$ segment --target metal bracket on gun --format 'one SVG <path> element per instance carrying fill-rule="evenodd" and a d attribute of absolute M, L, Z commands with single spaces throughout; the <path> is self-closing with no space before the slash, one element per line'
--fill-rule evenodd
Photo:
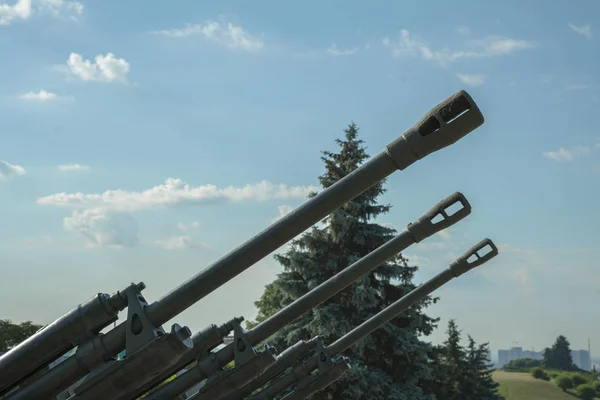
<path fill-rule="evenodd" d="M 146 314 L 145 308 L 149 305 L 141 293 L 141 289 L 134 286 L 129 286 L 124 293 L 127 298 L 128 303 L 127 312 L 126 349 L 126 354 L 129 355 L 133 354 L 157 338 L 164 335 L 165 332 L 162 326 L 156 327 L 152 324 Z"/>

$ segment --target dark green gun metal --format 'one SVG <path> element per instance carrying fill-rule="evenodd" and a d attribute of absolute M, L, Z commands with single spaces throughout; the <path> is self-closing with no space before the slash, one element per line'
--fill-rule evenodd
<path fill-rule="evenodd" d="M 246 333 L 241 329 L 239 320 L 234 320 L 222 329 L 212 326 L 206 329 L 213 334 L 192 336 L 189 328 L 174 323 L 169 331 L 161 326 L 304 231 L 397 170 L 403 170 L 420 159 L 456 142 L 483 124 L 484 119 L 478 107 L 467 92 L 459 91 L 431 110 L 414 126 L 387 146 L 385 150 L 339 181 L 224 256 L 155 302 L 148 304 L 142 295 L 144 283 L 132 284 L 123 291 L 113 295 L 101 294 L 64 315 L 0 357 L 0 399 L 44 399 L 53 398 L 78 382 L 71 399 L 122 399 L 139 389 L 154 386 L 166 371 L 175 371 L 185 362 L 204 357 L 215 357 L 209 349 L 224 338 L 226 329 L 233 330 L 237 341 L 235 348 L 226 351 L 228 359 L 236 359 L 240 368 L 246 360 L 247 369 L 261 371 L 276 361 L 271 348 L 259 353 L 253 347 L 259 337 L 272 333 L 273 325 L 259 326 Z M 127 320 L 105 333 L 99 332 L 116 320 L 116 314 L 127 307 Z M 54 367 L 44 371 L 48 364 L 76 347 L 75 354 Z M 124 349 L 127 356 L 122 359 L 116 358 Z M 278 318 L 285 319 L 289 317 L 282 313 Z M 251 346 L 246 350 L 240 350 L 244 345 Z M 194 351 L 197 345 L 202 351 Z M 235 368 L 237 375 L 242 369 Z M 212 366 L 221 364 L 213 361 Z"/>
<path fill-rule="evenodd" d="M 166 399 L 181 394 L 199 382 L 208 379 L 200 391 L 207 399 L 213 399 L 230 391 L 232 386 L 238 387 L 256 379 L 276 360 L 270 352 L 256 353 L 262 356 L 255 361 L 243 354 L 249 352 L 250 356 L 254 355 L 253 346 L 265 340 L 282 328 L 329 299 L 389 259 L 395 256 L 413 244 L 418 243 L 436 233 L 453 225 L 471 214 L 471 207 L 464 195 L 457 192 L 438 203 L 427 213 L 409 225 L 398 235 L 341 271 L 279 311 L 249 331 L 243 332 L 240 327 L 234 331 L 234 341 L 208 358 L 200 361 L 197 365 L 148 396 L 148 400 Z M 221 372 L 220 368 L 235 360 L 235 369 Z M 460 203 L 460 208 L 450 215 L 449 209 L 453 209 Z"/>
<path fill-rule="evenodd" d="M 281 398 L 287 400 L 301 400 L 323 389 L 342 377 L 351 368 L 348 359 L 340 354 L 366 336 L 378 329 L 445 284 L 476 267 L 481 265 L 498 255 L 498 249 L 492 241 L 486 238 L 473 247 L 451 264 L 446 269 L 361 324 L 328 346 L 318 344 L 314 355 L 304 362 L 292 368 L 290 372 L 275 380 L 268 386 L 254 395 L 248 397 L 256 388 L 247 387 L 244 392 L 236 391 L 220 399 L 229 400 L 246 398 L 250 400 L 270 400 L 280 395 L 290 386 L 295 385 L 294 389 L 286 394 Z M 277 368 L 278 375 L 285 370 L 274 365 L 270 368 Z M 485 248 L 489 248 L 489 252 L 484 252 Z M 196 394 L 188 399 L 194 399 Z"/>

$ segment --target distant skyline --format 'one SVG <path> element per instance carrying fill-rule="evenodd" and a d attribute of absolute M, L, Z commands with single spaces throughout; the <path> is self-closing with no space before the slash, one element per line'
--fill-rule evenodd
<path fill-rule="evenodd" d="M 455 319 L 465 338 L 468 333 L 479 343 L 489 341 L 493 354 L 516 341 L 538 349 L 551 345 L 559 334 L 567 336 L 573 349 L 585 349 L 590 336 L 593 353 L 600 354 L 600 321 L 590 308 L 600 297 L 599 247 L 600 139 L 597 117 L 600 92 L 598 25 L 600 1 L 581 0 L 576 8 L 564 2 L 476 2 L 457 0 L 449 8 L 446 2 L 379 2 L 377 8 L 363 2 L 193 2 L 164 3 L 49 0 L 0 0 L 0 51 L 6 55 L 0 65 L 0 277 L 0 318 L 48 323 L 98 292 L 115 292 L 136 281 L 146 282 L 145 296 L 151 303 L 303 202 L 324 170 L 320 151 L 337 149 L 335 142 L 349 123 L 356 122 L 371 157 L 376 155 L 431 108 L 460 89 L 467 89 L 487 118 L 484 125 L 454 145 L 390 176 L 381 202 L 394 206 L 379 222 L 402 229 L 452 192 L 462 191 L 474 208 L 467 219 L 404 252 L 411 264 L 419 266 L 416 283 L 431 278 L 480 239 L 488 236 L 499 245 L 501 254 L 491 262 L 449 283 L 434 294 L 441 300 L 425 312 L 441 319 L 438 329 L 424 340 L 443 342 L 448 319 Z M 281 268 L 270 255 L 173 320 L 196 331 L 211 323 L 219 324 L 234 316 L 256 317 L 254 303 Z"/>

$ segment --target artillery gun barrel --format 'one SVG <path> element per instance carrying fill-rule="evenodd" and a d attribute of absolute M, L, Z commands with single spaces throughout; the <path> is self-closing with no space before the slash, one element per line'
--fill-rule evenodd
<path fill-rule="evenodd" d="M 472 269 L 483 264 L 498 255 L 498 249 L 492 241 L 486 238 L 471 248 L 443 271 L 396 301 L 392 304 L 347 333 L 302 364 L 298 366 L 268 387 L 254 396 L 248 398 L 254 400 L 263 400 L 270 399 L 298 380 L 300 374 L 308 375 L 319 366 L 319 360 L 328 359 L 337 354 L 341 354 L 345 350 L 386 323 L 404 312 L 414 304 L 423 299 L 440 287 L 453 279 L 458 277 Z M 304 398 L 314 393 L 310 385 L 306 385 L 300 397 L 298 392 L 292 397 L 296 400 Z M 491 250 L 484 254 L 480 254 L 487 246 Z M 315 379 L 316 375 L 308 376 L 308 379 Z"/>
<path fill-rule="evenodd" d="M 236 388 L 225 395 L 219 400 L 239 400 L 243 399 L 254 391 L 270 381 L 291 366 L 300 359 L 308 355 L 313 351 L 317 344 L 318 336 L 307 341 L 302 340 L 291 346 L 278 355 L 275 363 L 270 366 L 260 375 L 243 386 Z"/>
<path fill-rule="evenodd" d="M 203 356 L 208 356 L 211 350 L 223 343 L 223 338 L 233 330 L 233 325 L 235 322 L 240 323 L 244 321 L 243 317 L 237 317 L 227 322 L 219 327 L 215 325 L 211 325 L 201 331 L 197 332 L 192 336 L 193 348 L 185 354 L 172 366 L 163 370 L 146 383 L 138 386 L 132 391 L 123 391 L 116 400 L 130 400 L 133 398 L 137 398 L 176 373 L 181 370 L 195 359 L 200 358 Z"/>
<path fill-rule="evenodd" d="M 287 215 L 147 307 L 146 312 L 148 319 L 156 326 L 162 325 L 272 252 L 328 215 L 337 208 L 359 195 L 397 170 L 402 170 L 427 155 L 453 144 L 484 123 L 484 119 L 478 107 L 467 92 L 461 90 L 432 109 L 414 126 L 388 145 L 384 151 L 367 162 Z M 117 354 L 125 348 L 127 324 L 122 323 L 101 338 L 104 354 L 83 354 L 76 358 L 70 358 L 12 395 L 13 399 L 31 399 L 58 393 L 102 363 L 109 357 Z"/>
<path fill-rule="evenodd" d="M 79 305 L 16 346 L 0 357 L 0 392 L 22 379 L 27 377 L 66 352 L 85 339 L 97 334 L 103 329 L 118 319 L 118 312 L 123 310 L 127 305 L 127 299 L 119 291 L 111 296 L 105 293 L 100 293 L 83 303 Z M 139 291 L 144 288 L 144 284 L 140 283 L 136 285 Z"/>
<path fill-rule="evenodd" d="M 255 345 L 267 339 L 284 326 L 290 323 L 332 297 L 366 274 L 415 243 L 419 242 L 442 230 L 451 226 L 468 216 L 471 212 L 471 206 L 462 193 L 456 192 L 439 202 L 424 215 L 412 223 L 401 233 L 316 287 L 276 313 L 246 333 L 250 345 Z M 234 359 L 234 342 L 219 351 L 218 358 L 211 358 L 205 362 L 201 361 L 198 365 L 162 387 L 152 397 L 158 399 L 182 393 L 199 381 L 209 377 L 206 372 L 222 367 L 214 364 L 217 359 L 226 364 Z M 247 380 L 234 383 L 238 386 L 242 386 L 256 377 L 247 375 L 237 375 Z M 458 204 L 462 207 L 452 214 L 448 211 Z"/>

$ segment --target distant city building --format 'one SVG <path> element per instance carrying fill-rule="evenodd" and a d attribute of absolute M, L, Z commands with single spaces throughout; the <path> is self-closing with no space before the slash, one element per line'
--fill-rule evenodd
<path fill-rule="evenodd" d="M 574 364 L 579 368 L 586 371 L 591 371 L 591 363 L 590 354 L 588 350 L 572 350 L 571 353 L 572 359 Z"/>
<path fill-rule="evenodd" d="M 514 360 L 528 358 L 538 360 L 543 360 L 543 352 L 538 352 L 531 350 L 525 350 L 521 347 L 513 347 L 508 350 L 498 350 L 498 355 L 497 368 L 501 368 L 505 365 Z M 571 354 L 573 362 L 577 367 L 583 370 L 590 371 L 592 367 L 590 360 L 590 354 L 588 350 L 573 350 Z"/>
<path fill-rule="evenodd" d="M 498 350 L 498 356 L 497 367 L 500 368 L 514 360 L 527 358 L 531 359 L 540 360 L 543 358 L 543 352 L 536 352 L 532 350 L 525 350 L 521 347 L 513 347 L 509 350 Z"/>

